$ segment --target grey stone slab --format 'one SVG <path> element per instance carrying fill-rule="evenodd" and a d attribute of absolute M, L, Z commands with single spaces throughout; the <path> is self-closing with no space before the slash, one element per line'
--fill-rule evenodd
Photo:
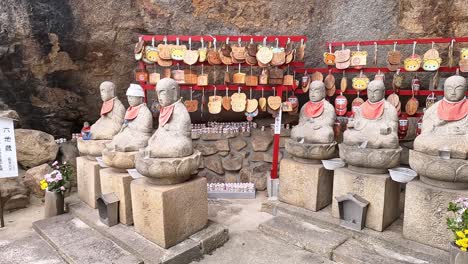
<path fill-rule="evenodd" d="M 164 249 L 149 241 L 147 239 L 135 232 L 133 226 L 127 226 L 120 224 L 110 227 L 103 224 L 99 219 L 98 211 L 81 202 L 73 204 L 69 206 L 71 214 L 75 215 L 88 224 L 92 226 L 100 232 L 110 238 L 120 246 L 140 257 L 147 263 L 159 263 L 154 260 L 159 260 L 164 254 Z"/>
<path fill-rule="evenodd" d="M 287 244 L 279 240 L 269 236 L 264 235 L 261 231 L 253 231 L 245 232 L 238 234 L 231 234 L 229 242 L 222 247 L 216 250 L 213 255 L 208 255 L 200 262 L 193 262 L 193 264 L 233 264 L 237 263 L 242 264 L 331 264 L 336 262 L 334 262 L 312 253 L 298 248 L 292 245 Z"/>
<path fill-rule="evenodd" d="M 428 260 L 427 255 L 419 254 L 414 254 L 414 252 L 398 250 L 387 243 L 386 245 L 371 243 L 367 243 L 353 239 L 350 239 L 336 249 L 333 253 L 332 261 L 333 260 L 340 263 L 353 264 L 378 263 L 381 264 L 406 264 L 410 263 L 417 264 L 440 264 L 448 262 L 448 258 L 441 257 L 436 259 L 432 258 Z"/>
<path fill-rule="evenodd" d="M 358 244 L 364 245 L 364 247 L 368 247 L 384 256 L 390 255 L 399 258 L 403 255 L 403 259 L 408 256 L 413 258 L 414 262 L 404 262 L 407 263 L 419 263 L 423 264 L 432 263 L 438 263 L 436 264 L 446 263 L 449 258 L 446 251 L 417 242 L 405 239 L 402 234 L 403 224 L 401 219 L 396 221 L 383 232 L 376 231 L 366 228 L 359 232 L 343 228 L 339 226 L 339 220 L 335 218 L 331 217 L 331 206 L 327 207 L 319 211 L 315 212 L 281 202 L 276 201 L 274 202 L 269 201 L 262 204 L 262 211 L 279 216 L 294 218 L 298 221 L 309 222 L 320 226 L 324 226 L 329 229 L 356 239 Z M 352 263 L 375 263 L 373 262 L 349 262 Z M 334 250 L 340 249 L 341 246 Z M 342 246 L 348 244 L 344 243 Z"/>
<path fill-rule="evenodd" d="M 19 239 L 11 240 L 5 240 L 1 239 L 1 232 L 0 235 L 0 264 L 59 264 L 66 263 L 48 244 L 35 233 L 31 232 L 32 233 Z"/>
<path fill-rule="evenodd" d="M 347 240 L 348 236 L 334 231 L 326 227 L 302 221 L 298 221 L 290 217 L 282 216 L 277 216 L 258 226 L 260 227 L 258 228 L 265 233 L 285 241 L 288 243 L 318 254 L 326 258 L 330 258 L 332 251 Z"/>
<path fill-rule="evenodd" d="M 204 254 L 209 254 L 217 248 L 222 246 L 229 238 L 229 234 L 227 228 L 219 224 L 209 221 L 207 227 L 196 233 L 184 241 L 168 249 L 165 249 L 151 242 L 139 234 L 135 232 L 134 227 L 120 224 L 110 227 L 106 226 L 100 222 L 97 210 L 91 208 L 82 202 L 70 204 L 70 212 L 78 217 L 126 250 L 143 259 L 145 264 L 158 263 L 175 263 L 180 264 L 187 263 L 202 258 Z"/>
<path fill-rule="evenodd" d="M 80 264 L 85 263 L 96 263 L 102 264 L 106 263 L 113 264 L 128 264 L 135 263 L 139 264 L 144 262 L 122 248 L 76 217 L 70 214 L 65 214 L 59 216 L 37 221 L 33 223 L 33 228 L 56 249 L 59 253 L 67 262 Z"/>
<path fill-rule="evenodd" d="M 222 246 L 228 241 L 229 237 L 229 232 L 227 228 L 223 226 L 218 224 L 214 224 L 214 223 L 210 221 L 207 227 L 191 236 L 190 235 L 190 239 L 200 243 L 203 254 L 208 254 Z"/>

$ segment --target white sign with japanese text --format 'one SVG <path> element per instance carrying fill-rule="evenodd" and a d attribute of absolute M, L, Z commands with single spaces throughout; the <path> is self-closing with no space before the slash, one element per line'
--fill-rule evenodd
<path fill-rule="evenodd" d="M 16 149 L 13 120 L 6 118 L 0 118 L 0 178 L 14 177 L 18 177 L 18 171 L 17 160 Z"/>
<path fill-rule="evenodd" d="M 274 133 L 275 134 L 280 134 L 281 132 L 281 121 L 282 111 L 281 106 L 279 112 L 275 118 Z"/>

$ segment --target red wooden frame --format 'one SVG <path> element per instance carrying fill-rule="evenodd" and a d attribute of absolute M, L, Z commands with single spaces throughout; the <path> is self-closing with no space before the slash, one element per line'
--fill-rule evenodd
<path fill-rule="evenodd" d="M 453 39 L 455 42 L 468 42 L 468 37 L 460 37 L 456 38 L 436 38 L 414 39 L 399 39 L 379 40 L 357 41 L 353 41 L 331 42 L 326 42 L 327 51 L 330 45 L 333 47 L 341 47 L 342 45 L 347 46 L 357 46 L 358 44 L 361 46 L 368 46 L 377 44 L 378 45 L 394 45 L 395 43 L 398 45 L 408 44 L 412 44 L 416 41 L 416 44 L 421 44 L 444 43 L 450 43 Z"/>

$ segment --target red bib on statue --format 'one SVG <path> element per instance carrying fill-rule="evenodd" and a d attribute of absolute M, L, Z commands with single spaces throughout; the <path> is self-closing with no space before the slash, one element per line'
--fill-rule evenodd
<path fill-rule="evenodd" d="M 104 115 L 107 114 L 112 111 L 114 103 L 114 100 L 115 98 L 112 99 L 105 102 L 103 102 L 101 109 L 100 115 Z"/>
<path fill-rule="evenodd" d="M 127 109 L 125 116 L 125 120 L 131 120 L 135 119 L 138 115 L 141 105 L 135 107 L 131 106 Z"/>
<path fill-rule="evenodd" d="M 468 113 L 468 104 L 466 98 L 459 102 L 450 102 L 444 99 L 439 103 L 437 111 L 438 117 L 443 120 L 448 121 L 457 121 L 462 119 L 466 117 Z"/>
<path fill-rule="evenodd" d="M 162 107 L 160 108 L 159 121 L 159 126 L 164 126 L 169 120 L 172 115 L 175 105 L 176 104 L 172 104 L 172 105 L 166 107 Z"/>
<path fill-rule="evenodd" d="M 324 109 L 324 102 L 323 100 L 319 102 L 313 102 L 309 101 L 306 105 L 305 108 L 305 115 L 310 118 L 315 118 L 319 116 L 323 113 Z"/>
<path fill-rule="evenodd" d="M 384 111 L 385 103 L 384 99 L 376 103 L 371 103 L 368 99 L 367 101 L 363 103 L 360 107 L 361 107 L 361 112 L 363 117 L 367 119 L 374 120 L 382 116 Z"/>

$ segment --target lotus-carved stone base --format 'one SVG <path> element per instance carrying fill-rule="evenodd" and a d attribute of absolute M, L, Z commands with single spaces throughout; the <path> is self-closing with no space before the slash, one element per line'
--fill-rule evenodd
<path fill-rule="evenodd" d="M 95 160 L 95 157 L 98 157 L 102 155 L 102 151 L 106 148 L 106 144 L 110 143 L 112 141 L 110 140 L 84 140 L 80 137 L 77 141 L 77 145 L 80 155 L 80 156 L 84 156 L 91 160 Z"/>
<path fill-rule="evenodd" d="M 116 169 L 123 170 L 131 169 L 135 168 L 135 156 L 138 152 L 129 152 L 111 151 L 107 150 L 109 149 L 104 149 L 102 152 L 102 159 L 104 163 L 108 166 Z"/>
<path fill-rule="evenodd" d="M 285 148 L 288 153 L 293 156 L 296 161 L 307 163 L 320 163 L 321 160 L 325 160 L 335 158 L 337 154 L 336 147 L 337 143 L 335 142 L 328 144 L 315 144 L 301 143 L 296 141 L 292 139 L 287 139 L 285 143 Z"/>
<path fill-rule="evenodd" d="M 189 156 L 178 158 L 145 158 L 143 153 L 141 152 L 136 155 L 136 168 L 139 173 L 147 177 L 148 182 L 158 185 L 170 185 L 184 182 L 190 179 L 196 172 L 199 166 L 201 159 L 201 153 L 196 149 L 193 154 Z"/>
<path fill-rule="evenodd" d="M 410 150 L 409 161 L 411 168 L 417 172 L 424 183 L 441 188 L 452 189 L 468 189 L 468 160 L 456 159 L 442 159 L 437 156 L 430 155 L 414 150 Z"/>
<path fill-rule="evenodd" d="M 340 158 L 345 161 L 348 165 L 349 169 L 357 172 L 366 173 L 370 173 L 379 174 L 388 173 L 388 169 L 399 166 L 400 162 L 400 154 L 403 148 L 399 147 L 396 149 L 382 149 L 360 148 L 357 146 L 351 146 L 344 144 L 339 144 L 339 148 Z"/>

